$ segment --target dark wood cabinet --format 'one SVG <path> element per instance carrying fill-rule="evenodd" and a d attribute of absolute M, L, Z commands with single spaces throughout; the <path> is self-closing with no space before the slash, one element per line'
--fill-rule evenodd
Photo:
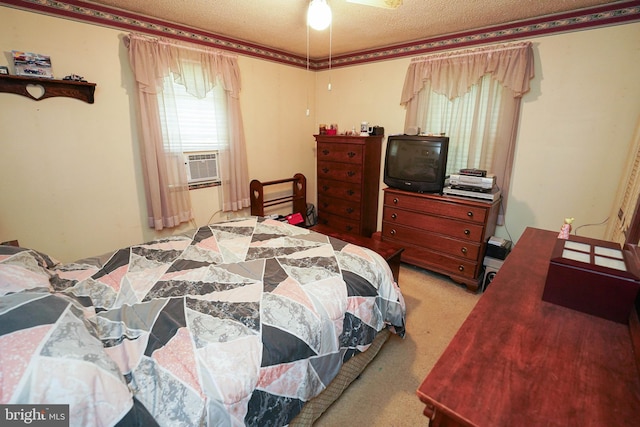
<path fill-rule="evenodd" d="M 499 201 L 489 202 L 430 194 L 421 194 L 386 188 L 384 196 L 382 239 L 405 248 L 401 261 L 450 276 L 454 280 L 465 285 L 472 291 L 477 291 L 481 276 L 482 263 L 487 241 L 495 231 L 499 205 Z"/>
<path fill-rule="evenodd" d="M 66 97 L 75 98 L 91 104 L 94 104 L 94 95 L 96 84 L 94 83 L 66 80 L 58 80 L 43 78 L 7 75 L 0 75 L 0 92 L 11 93 L 17 94 L 31 99 L 37 101 L 53 97 Z M 29 87 L 40 87 L 41 93 L 33 94 Z"/>
<path fill-rule="evenodd" d="M 317 147 L 318 223 L 340 231 L 370 237 L 377 227 L 377 220 L 382 142 L 383 136 L 343 136 L 315 135 Z"/>

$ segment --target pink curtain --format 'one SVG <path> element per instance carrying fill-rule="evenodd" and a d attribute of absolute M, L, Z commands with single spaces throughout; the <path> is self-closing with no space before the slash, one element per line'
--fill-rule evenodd
<path fill-rule="evenodd" d="M 124 39 L 128 48 L 130 64 L 137 84 L 142 162 L 148 213 L 149 226 L 157 230 L 174 227 L 193 218 L 183 157 L 177 150 L 167 150 L 163 139 L 157 95 L 162 92 L 164 79 L 172 74 L 176 82 L 185 86 L 188 93 L 201 98 L 220 81 L 227 95 L 230 137 L 229 146 L 219 149 L 224 211 L 235 211 L 250 206 L 248 172 L 245 143 L 239 102 L 240 76 L 237 58 L 221 51 L 163 38 L 152 38 L 135 34 L 131 34 Z"/>
<path fill-rule="evenodd" d="M 430 91 L 444 95 L 450 99 L 455 99 L 465 94 L 485 76 L 490 75 L 492 79 L 502 85 L 501 106 L 495 121 L 497 133 L 482 151 L 488 158 L 480 160 L 480 164 L 490 165 L 502 191 L 503 205 L 505 209 L 509 190 L 521 100 L 522 95 L 529 91 L 529 84 L 534 75 L 534 60 L 531 42 L 524 42 L 436 54 L 412 59 L 406 74 L 400 103 L 406 107 L 405 128 L 412 126 L 421 126 L 420 119 L 426 109 L 436 108 L 427 101 Z M 504 224 L 504 212 L 500 212 L 497 224 Z"/>

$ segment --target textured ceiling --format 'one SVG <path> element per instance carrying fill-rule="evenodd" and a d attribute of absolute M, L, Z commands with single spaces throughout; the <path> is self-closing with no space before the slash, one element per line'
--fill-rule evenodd
<path fill-rule="evenodd" d="M 471 30 L 611 3 L 624 3 L 624 1 L 590 0 L 404 0 L 403 5 L 394 10 L 349 3 L 345 0 L 327 0 L 333 12 L 333 21 L 330 38 L 328 29 L 322 32 L 309 29 L 309 44 L 310 58 L 315 59 L 341 55 L 426 39 L 467 30 Z M 305 57 L 307 47 L 307 29 L 305 21 L 308 0 L 100 0 L 87 2 L 107 6 L 186 26 L 229 38 L 283 51 Z"/>

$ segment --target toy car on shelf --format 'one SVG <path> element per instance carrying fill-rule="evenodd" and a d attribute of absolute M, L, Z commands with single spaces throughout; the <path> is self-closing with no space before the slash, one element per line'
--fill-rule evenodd
<path fill-rule="evenodd" d="M 86 82 L 86 80 L 81 76 L 73 74 L 72 74 L 64 77 L 63 80 L 67 80 L 81 82 Z"/>

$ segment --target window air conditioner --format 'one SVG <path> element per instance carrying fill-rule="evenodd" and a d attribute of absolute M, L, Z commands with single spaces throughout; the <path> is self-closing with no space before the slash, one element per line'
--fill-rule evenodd
<path fill-rule="evenodd" d="M 205 154 L 185 154 L 185 163 L 187 171 L 188 184 L 196 183 L 213 182 L 220 180 L 219 175 L 218 153 L 207 153 Z"/>

